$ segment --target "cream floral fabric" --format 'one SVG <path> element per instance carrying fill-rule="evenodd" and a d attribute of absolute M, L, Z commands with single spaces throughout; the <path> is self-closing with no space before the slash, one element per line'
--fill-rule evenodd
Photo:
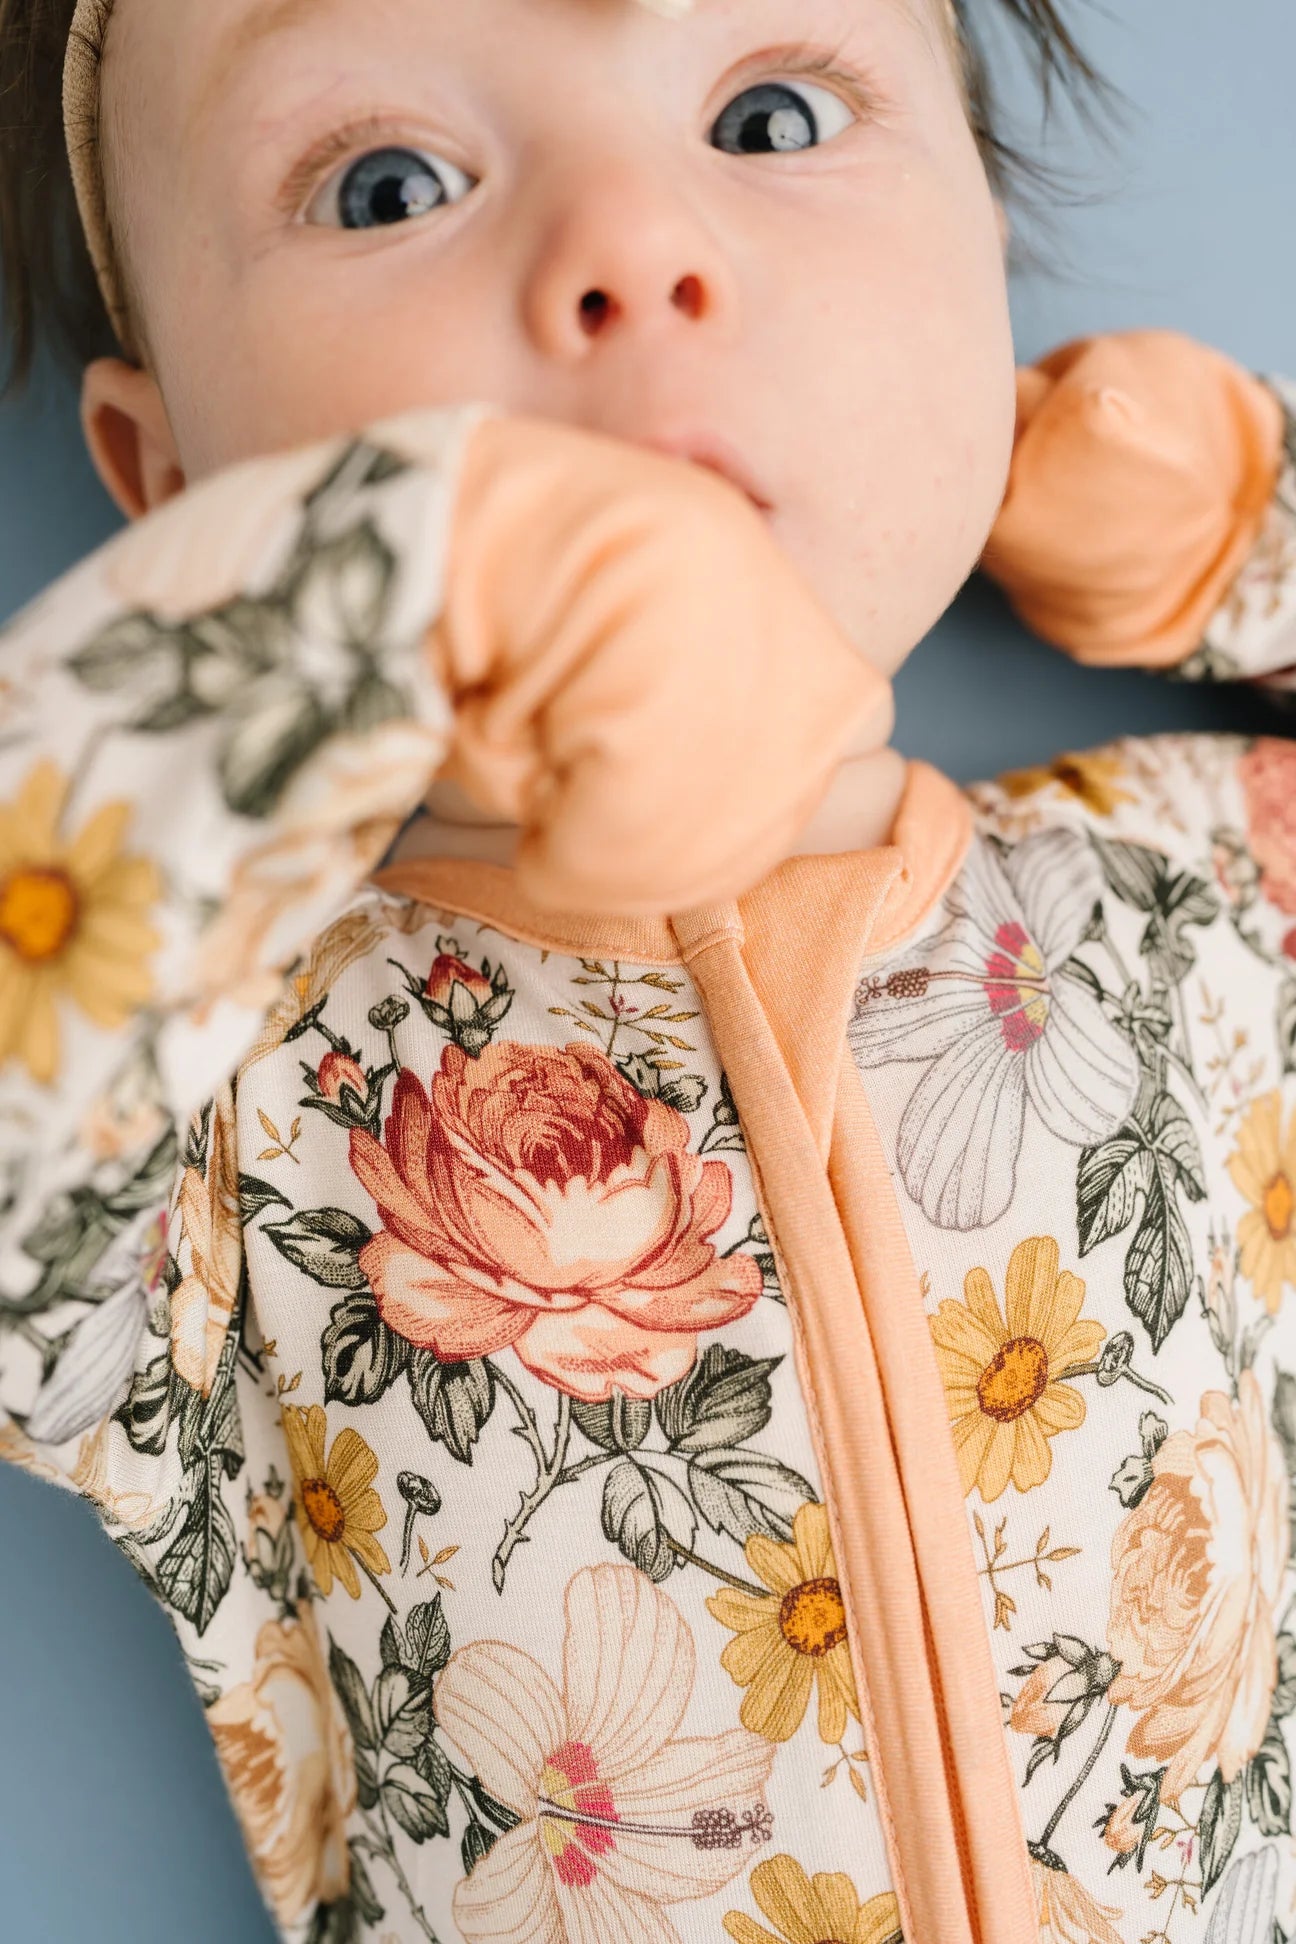
<path fill-rule="evenodd" d="M 1296 1582 L 1290 1572 L 1296 1415 L 1296 745 L 1197 735 L 1126 742 L 973 791 L 981 826 L 968 861 L 927 932 L 899 955 L 863 969 L 848 1035 L 901 1183 L 901 1203 L 923 1282 L 1040 1888 L 1058 1907 L 1045 1936 L 1102 1940 L 1287 1939 L 1296 1917 L 1288 1719 L 1296 1703 Z"/>
<path fill-rule="evenodd" d="M 1296 689 L 1296 384 L 1276 378 L 1268 381 L 1285 408 L 1284 458 L 1279 484 L 1259 543 L 1207 630 L 1201 649 L 1187 662 L 1181 672 L 1188 678 L 1265 677 L 1271 686 Z"/>
<path fill-rule="evenodd" d="M 0 1454 L 86 1498 L 175 1622 L 278 1933 L 293 1944 L 510 1939 L 510 1944 L 895 1944 L 900 1927 L 789 1303 L 701 999 L 680 965 L 578 957 L 365 882 L 441 759 L 449 717 L 418 650 L 438 607 L 456 458 L 476 409 L 419 415 L 221 475 L 101 550 L 6 631 L 0 815 Z M 974 845 L 922 933 L 862 967 L 847 1037 L 884 1142 L 925 1289 L 1047 1941 L 1276 1944 L 1296 1931 L 1288 1720 L 1296 1704 L 1290 1481 L 1296 1448 L 1296 748 L 1275 740 L 1192 737 L 1115 744 L 977 789 Z"/>

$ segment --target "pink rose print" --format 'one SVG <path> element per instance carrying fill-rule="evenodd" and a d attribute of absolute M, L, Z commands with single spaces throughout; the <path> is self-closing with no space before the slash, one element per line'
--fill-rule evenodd
<path fill-rule="evenodd" d="M 479 1005 L 490 1000 L 493 990 L 490 980 L 459 958 L 441 952 L 434 960 L 427 979 L 425 989 L 427 997 L 441 1005 L 449 1007 L 454 984 L 462 985 Z"/>
<path fill-rule="evenodd" d="M 1256 861 L 1260 865 L 1264 894 L 1284 913 L 1296 915 L 1296 745 L 1277 738 L 1259 738 L 1239 764 L 1239 776 L 1247 807 L 1249 841 Z"/>
<path fill-rule="evenodd" d="M 501 1041 L 472 1061 L 459 1046 L 446 1046 L 429 1094 L 409 1070 L 399 1076 L 382 1144 L 363 1128 L 351 1133 L 351 1167 L 382 1213 L 383 1226 L 359 1256 L 386 1324 L 403 1337 L 448 1362 L 483 1356 L 510 1347 L 541 1380 L 578 1399 L 606 1401 L 614 1389 L 644 1399 L 685 1375 L 696 1360 L 697 1334 L 745 1316 L 762 1292 L 759 1267 L 747 1254 L 719 1257 L 711 1239 L 731 1212 L 732 1184 L 726 1164 L 690 1153 L 688 1123 L 674 1107 L 641 1097 L 600 1050 L 579 1044 L 563 1049 Z"/>
<path fill-rule="evenodd" d="M 331 1050 L 321 1061 L 317 1075 L 320 1096 L 335 1104 L 339 1102 L 344 1088 L 350 1088 L 361 1102 L 367 1098 L 369 1085 L 363 1069 L 354 1058 Z"/>

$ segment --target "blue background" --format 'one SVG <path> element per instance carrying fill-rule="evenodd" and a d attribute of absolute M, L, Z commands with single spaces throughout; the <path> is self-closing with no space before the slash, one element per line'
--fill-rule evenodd
<path fill-rule="evenodd" d="M 0 1938 L 7 1944 L 261 1944 L 273 1935 L 251 1880 L 204 1726 L 166 1620 L 78 1502 L 0 1466 Z M 1257 369 L 1296 371 L 1296 118 L 1296 13 L 1288 0 L 1124 0 L 1125 20 L 1088 16 L 1087 43 L 1128 96 L 1127 126 L 1105 153 L 1078 139 L 1064 118 L 1047 152 L 1072 168 L 1073 201 L 1049 215 L 1044 239 L 1052 265 L 1014 278 L 1019 355 L 1025 360 L 1082 331 L 1169 324 L 1214 342 Z M 1122 734 L 1177 727 L 1293 726 L 1253 696 L 1178 687 L 1137 675 L 1078 670 L 1017 629 L 993 591 L 974 584 L 901 676 L 899 745 L 966 779 Z M 82 450 L 72 384 L 46 371 L 30 399 L 0 410 L 0 620 L 113 530 L 117 522 Z M 1027 140 L 1035 134 L 1028 90 L 1010 81 Z"/>

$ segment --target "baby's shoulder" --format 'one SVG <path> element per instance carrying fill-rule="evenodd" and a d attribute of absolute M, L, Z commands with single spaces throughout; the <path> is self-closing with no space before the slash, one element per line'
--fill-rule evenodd
<path fill-rule="evenodd" d="M 1123 907 L 1148 931 L 1182 939 L 1190 929 L 1207 928 L 1232 944 L 1226 955 L 1255 976 L 1266 966 L 1290 985 L 1296 960 L 1296 742 L 1273 737 L 1178 733 L 1117 740 L 968 787 L 977 832 L 965 876 L 1000 876 L 999 864 L 1013 883 L 1039 880 L 1078 906 L 1093 893 Z"/>
<path fill-rule="evenodd" d="M 982 836 L 1011 845 L 1045 830 L 1071 830 L 1102 845 L 1137 846 L 1160 853 L 1181 868 L 1201 867 L 1230 895 L 1247 883 L 1296 918 L 1296 740 L 1228 734 L 1171 733 L 1117 739 L 1084 751 L 1064 753 L 1042 764 L 1008 772 L 966 788 Z"/>

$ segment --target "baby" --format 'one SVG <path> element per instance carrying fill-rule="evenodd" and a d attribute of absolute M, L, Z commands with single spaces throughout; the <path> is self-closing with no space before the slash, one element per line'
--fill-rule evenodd
<path fill-rule="evenodd" d="M 175 1621 L 279 1935 L 524 1944 L 1104 1944 L 1286 1941 L 1296 1893 L 1286 1719 L 1296 1707 L 1289 1568 L 1296 1415 L 1296 752 L 1276 740 L 1170 736 L 1070 757 L 968 792 L 889 750 L 891 676 L 983 554 L 1036 628 L 1080 656 L 1260 678 L 1296 661 L 1296 447 L 1280 391 L 1170 336 L 1090 341 L 1014 378 L 993 135 L 967 20 L 933 0 L 699 0 L 686 22 L 629 1 L 81 0 L 76 10 L 13 0 L 0 18 L 29 54 L 67 46 L 65 116 L 78 208 L 120 353 L 87 364 L 82 419 L 99 472 L 132 524 L 8 626 L 0 803 L 0 1453 L 84 1495 Z M 1070 46 L 1045 0 L 1028 15 L 1057 60 Z"/>

